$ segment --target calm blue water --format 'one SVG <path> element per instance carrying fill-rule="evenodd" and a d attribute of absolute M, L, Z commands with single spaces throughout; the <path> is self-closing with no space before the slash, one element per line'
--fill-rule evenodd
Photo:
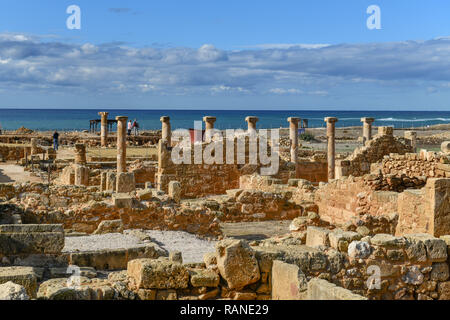
<path fill-rule="evenodd" d="M 216 116 L 218 120 L 215 126 L 220 129 L 239 128 L 246 128 L 245 117 L 250 115 L 259 116 L 258 128 L 271 128 L 288 127 L 287 118 L 292 116 L 309 119 L 309 127 L 323 127 L 325 124 L 323 120 L 325 116 L 334 116 L 339 118 L 338 126 L 361 126 L 360 117 L 372 117 L 376 118 L 375 126 L 387 125 L 399 128 L 418 127 L 429 125 L 450 123 L 450 111 L 251 111 L 239 110 L 235 111 L 219 110 L 210 111 L 200 110 L 91 110 L 84 110 L 16 109 L 0 109 L 0 124 L 3 129 L 14 130 L 22 126 L 35 130 L 82 130 L 89 129 L 89 119 L 99 119 L 98 111 L 110 111 L 109 119 L 113 119 L 118 115 L 127 116 L 132 119 L 136 118 L 140 125 L 141 130 L 161 129 L 160 117 L 164 115 L 170 116 L 172 128 L 193 128 L 195 121 L 201 121 L 204 115 Z"/>

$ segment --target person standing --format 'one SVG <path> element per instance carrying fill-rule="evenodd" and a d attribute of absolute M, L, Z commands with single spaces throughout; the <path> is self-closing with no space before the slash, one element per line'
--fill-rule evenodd
<path fill-rule="evenodd" d="M 136 136 L 138 135 L 138 131 L 139 125 L 137 122 L 137 119 L 134 119 L 132 126 L 132 127 L 134 130 L 134 135 Z"/>
<path fill-rule="evenodd" d="M 59 146 L 58 144 L 59 142 L 59 133 L 55 130 L 54 134 L 53 135 L 53 146 L 55 151 L 57 151 Z"/>
<path fill-rule="evenodd" d="M 132 123 L 130 119 L 128 123 L 128 129 L 127 127 L 128 131 L 128 136 L 132 135 L 131 134 L 132 128 Z"/>

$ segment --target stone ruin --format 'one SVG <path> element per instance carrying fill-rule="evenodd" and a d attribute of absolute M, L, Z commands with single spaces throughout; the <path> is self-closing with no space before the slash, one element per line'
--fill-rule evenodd
<path fill-rule="evenodd" d="M 391 127 L 378 127 L 378 135 L 372 136 L 372 118 L 363 118 L 362 146 L 346 159 L 338 158 L 335 146 L 336 117 L 327 117 L 327 153 L 317 159 L 317 154 L 303 157 L 297 134 L 300 118 L 289 118 L 289 156 L 279 153 L 280 170 L 275 175 L 261 176 L 262 164 L 250 165 L 248 160 L 251 155 L 246 141 L 245 164 L 174 164 L 169 154 L 177 144 L 173 141 L 169 117 L 162 117 L 161 138 L 158 143 L 158 162 L 147 166 L 141 161 L 127 163 L 126 117 L 118 117 L 117 158 L 114 168 L 93 167 L 86 155 L 86 144 L 75 144 L 75 162 L 60 166 L 60 177 L 52 184 L 0 184 L 0 299 L 6 291 L 20 299 L 129 300 L 194 300 L 217 299 L 252 300 L 323 300 L 450 300 L 449 251 L 450 245 L 450 143 L 443 143 L 441 152 L 417 151 L 416 132 L 407 132 L 403 138 L 395 137 Z M 178 230 L 219 240 L 213 252 L 205 254 L 203 262 L 184 263 L 180 252 L 168 252 L 143 234 L 139 229 Z M 130 229 L 146 241 L 141 246 L 125 249 L 107 249 L 99 251 L 66 252 L 62 250 L 68 236 L 96 234 L 120 233 Z M 291 220 L 288 234 L 257 240 L 223 238 L 221 223 L 274 221 Z M 211 133 L 216 117 L 205 117 L 206 130 L 205 139 L 197 143 L 202 151 L 218 142 Z M 257 117 L 247 117 L 248 132 L 256 131 Z M 75 286 L 70 276 L 74 265 L 80 275 Z M 107 129 L 102 126 L 101 145 L 107 146 Z M 28 154 L 38 153 L 36 142 L 32 144 Z M 273 146 L 268 142 L 267 149 L 271 152 Z"/>

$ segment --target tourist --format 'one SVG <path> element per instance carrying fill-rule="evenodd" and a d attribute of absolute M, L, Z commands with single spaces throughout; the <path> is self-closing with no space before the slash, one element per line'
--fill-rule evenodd
<path fill-rule="evenodd" d="M 138 131 L 139 125 L 136 119 L 134 119 L 134 121 L 132 125 L 132 128 L 133 126 L 135 136 L 139 135 L 138 134 Z"/>
<path fill-rule="evenodd" d="M 58 149 L 58 145 L 59 133 L 55 130 L 54 134 L 53 135 L 53 142 L 54 150 L 57 151 Z"/>
<path fill-rule="evenodd" d="M 132 135 L 131 134 L 132 128 L 132 124 L 131 120 L 129 120 L 128 125 L 128 136 Z"/>

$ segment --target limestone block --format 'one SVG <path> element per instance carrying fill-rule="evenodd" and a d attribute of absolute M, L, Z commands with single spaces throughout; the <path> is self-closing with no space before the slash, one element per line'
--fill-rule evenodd
<path fill-rule="evenodd" d="M 216 251 L 217 263 L 221 276 L 227 281 L 229 289 L 241 289 L 250 284 L 257 282 L 260 278 L 260 271 L 257 259 L 256 260 L 255 252 L 247 243 L 241 240 L 227 240 L 219 241 L 216 245 Z"/>
<path fill-rule="evenodd" d="M 404 236 L 412 242 L 417 242 L 422 241 L 425 246 L 427 254 L 427 258 L 433 262 L 443 262 L 447 260 L 447 245 L 445 241 L 441 239 L 434 238 L 434 237 L 428 234 L 410 234 Z"/>
<path fill-rule="evenodd" d="M 362 237 L 362 235 L 356 232 L 346 231 L 344 231 L 340 229 L 336 229 L 334 230 L 328 234 L 330 245 L 332 247 L 338 250 L 343 252 L 347 252 L 348 246 L 352 241 L 360 240 Z"/>
<path fill-rule="evenodd" d="M 220 278 L 218 274 L 212 270 L 196 269 L 191 272 L 191 280 L 190 280 L 193 287 L 217 287 L 219 284 Z"/>
<path fill-rule="evenodd" d="M 117 219 L 119 220 L 107 220 L 101 221 L 97 228 L 94 232 L 94 234 L 118 233 L 123 233 L 123 223 L 121 219 Z"/>
<path fill-rule="evenodd" d="M 211 266 L 212 265 L 217 265 L 217 259 L 215 253 L 211 252 L 209 253 L 205 253 L 203 259 L 206 266 L 207 267 Z"/>
<path fill-rule="evenodd" d="M 113 194 L 112 198 L 113 200 L 113 204 L 118 208 L 132 208 L 133 206 L 133 197 L 132 197 L 128 194 Z"/>
<path fill-rule="evenodd" d="M 393 127 L 378 127 L 378 135 L 382 136 L 385 135 L 392 136 L 393 134 Z"/>
<path fill-rule="evenodd" d="M 189 281 L 189 274 L 187 269 L 183 265 L 164 259 L 138 259 L 128 262 L 127 275 L 134 280 L 136 287 L 142 289 L 183 289 L 188 287 Z"/>
<path fill-rule="evenodd" d="M 307 289 L 307 281 L 306 277 L 299 267 L 293 264 L 289 264 L 279 260 L 274 260 L 272 268 L 272 300 L 305 300 L 305 293 Z"/>
<path fill-rule="evenodd" d="M 81 186 L 88 186 L 89 184 L 89 173 L 90 169 L 83 165 L 75 164 L 71 167 L 73 167 L 74 174 L 75 176 L 74 181 L 74 185 Z"/>
<path fill-rule="evenodd" d="M 137 192 L 137 197 L 142 201 L 147 201 L 152 199 L 153 197 L 153 190 L 157 190 L 155 189 L 149 189 L 145 188 L 147 189 L 139 190 Z"/>
<path fill-rule="evenodd" d="M 329 242 L 328 235 L 330 232 L 330 230 L 323 228 L 310 226 L 307 228 L 306 245 L 311 247 L 318 246 L 329 246 Z"/>
<path fill-rule="evenodd" d="M 339 287 L 334 284 L 322 279 L 316 278 L 312 278 L 308 283 L 308 295 L 307 293 L 308 300 L 368 300 L 364 297 L 353 293 L 349 290 Z"/>
<path fill-rule="evenodd" d="M 112 171 L 108 171 L 107 173 L 106 180 L 106 190 L 109 191 L 116 191 L 116 173 Z"/>
<path fill-rule="evenodd" d="M 444 141 L 441 145 L 441 151 L 445 153 L 450 153 L 450 141 Z"/>
<path fill-rule="evenodd" d="M 169 197 L 173 199 L 175 202 L 179 203 L 181 200 L 181 184 L 177 181 L 170 181 L 168 187 L 168 193 Z"/>
<path fill-rule="evenodd" d="M 444 281 L 446 281 L 449 277 L 449 268 L 447 263 L 435 263 L 434 265 L 433 263 L 432 270 L 430 276 L 431 280 Z"/>
<path fill-rule="evenodd" d="M 25 287 L 21 286 L 10 281 L 3 284 L 0 284 L 0 300 L 29 300 L 30 298 L 27 293 Z"/>
<path fill-rule="evenodd" d="M 105 191 L 109 190 L 107 188 L 107 172 L 101 172 L 101 178 L 100 187 L 100 191 Z"/>
<path fill-rule="evenodd" d="M 59 254 L 64 246 L 64 230 L 62 225 L 33 225 L 0 225 L 0 254 L 7 255 L 36 254 Z"/>
<path fill-rule="evenodd" d="M 8 282 L 12 282 L 19 285 L 23 286 L 26 290 L 28 296 L 32 298 L 36 298 L 37 284 L 37 275 L 35 272 L 34 268 L 30 267 L 0 267 L 0 285 Z"/>
<path fill-rule="evenodd" d="M 364 259 L 368 257 L 371 253 L 372 248 L 371 247 L 367 242 L 359 241 L 352 241 L 348 247 L 348 254 L 350 258 L 355 259 Z"/>
<path fill-rule="evenodd" d="M 135 178 L 134 173 L 122 172 L 117 174 L 116 180 L 116 192 L 119 193 L 127 193 L 132 192 L 136 190 L 135 183 Z"/>
<path fill-rule="evenodd" d="M 371 238 L 371 241 L 370 241 L 372 245 L 382 246 L 388 248 L 402 248 L 406 243 L 405 239 L 400 237 L 396 237 L 389 234 L 376 234 L 375 236 Z"/>

